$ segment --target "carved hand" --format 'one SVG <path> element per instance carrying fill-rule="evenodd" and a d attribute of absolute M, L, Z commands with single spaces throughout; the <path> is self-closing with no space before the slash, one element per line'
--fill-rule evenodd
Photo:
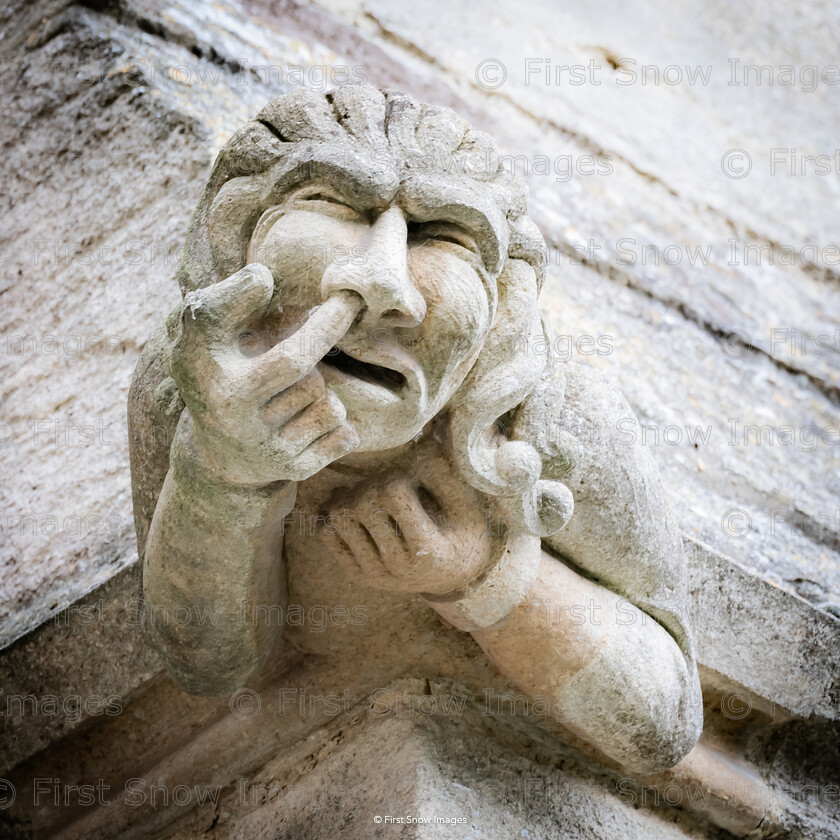
<path fill-rule="evenodd" d="M 425 593 L 437 595 L 459 590 L 480 575 L 492 560 L 499 538 L 492 533 L 492 522 L 484 497 L 451 472 L 448 462 L 439 456 L 433 458 L 423 457 L 418 475 L 411 477 L 404 472 L 394 471 L 344 490 L 333 496 L 330 507 L 331 516 L 323 530 L 323 539 L 329 542 L 332 552 L 348 573 L 361 583 L 384 590 Z"/>
<path fill-rule="evenodd" d="M 179 452 L 218 479 L 235 484 L 265 484 L 280 480 L 303 480 L 359 445 L 357 433 L 346 423 L 346 411 L 336 396 L 327 390 L 316 364 L 345 333 L 362 306 L 362 298 L 348 291 L 337 292 L 318 308 L 296 333 L 251 359 L 241 351 L 241 338 L 248 328 L 267 316 L 274 289 L 272 274 L 264 265 L 250 264 L 225 280 L 186 295 L 171 356 L 170 369 L 187 409 L 181 419 L 176 440 Z"/>

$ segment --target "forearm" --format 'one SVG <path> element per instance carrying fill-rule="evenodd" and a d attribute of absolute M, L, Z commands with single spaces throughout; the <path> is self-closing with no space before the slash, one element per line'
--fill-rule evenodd
<path fill-rule="evenodd" d="M 559 721 L 627 767 L 643 770 L 661 769 L 677 762 L 693 746 L 703 722 L 697 676 L 675 641 L 660 624 L 612 592 L 584 578 L 544 552 L 537 579 L 522 604 L 499 627 L 473 631 L 474 637 L 503 673 L 530 696 L 545 698 Z"/>
<path fill-rule="evenodd" d="M 145 553 L 144 583 L 147 626 L 172 675 L 189 693 L 220 694 L 240 686 L 266 657 L 282 628 L 276 617 L 284 613 L 286 584 L 282 560 L 283 518 L 293 508 L 296 485 L 292 482 L 279 482 L 263 487 L 235 486 L 213 479 L 190 446 L 188 438 L 180 428 L 172 448 L 171 464 L 154 513 Z"/>
<path fill-rule="evenodd" d="M 149 529 L 159 495 L 169 468 L 169 451 L 183 406 L 173 381 L 169 376 L 166 367 L 170 341 L 166 322 L 162 322 L 155 330 L 144 348 L 133 375 L 128 398 L 127 422 L 134 516 L 139 555 L 143 557 Z"/>

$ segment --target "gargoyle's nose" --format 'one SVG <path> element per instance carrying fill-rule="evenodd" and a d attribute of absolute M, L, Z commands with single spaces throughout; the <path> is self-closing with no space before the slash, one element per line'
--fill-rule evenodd
<path fill-rule="evenodd" d="M 335 263 L 329 267 L 323 278 L 322 284 L 325 297 L 341 289 L 356 291 L 364 300 L 367 307 L 362 320 L 371 326 L 382 320 L 393 326 L 417 326 L 426 315 L 426 302 L 411 280 L 407 266 L 407 225 L 403 211 L 398 207 L 391 207 L 380 215 L 372 225 L 364 257 L 359 264 L 339 265 Z"/>

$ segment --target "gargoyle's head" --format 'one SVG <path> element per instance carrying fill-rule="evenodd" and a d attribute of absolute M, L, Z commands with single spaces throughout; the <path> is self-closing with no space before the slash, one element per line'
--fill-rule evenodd
<path fill-rule="evenodd" d="M 280 314 L 274 335 L 287 334 L 302 324 L 311 310 L 341 288 L 359 293 L 365 306 L 347 334 L 333 347 L 326 347 L 319 367 L 327 384 L 346 406 L 348 421 L 360 435 L 362 451 L 383 451 L 409 442 L 440 412 L 449 412 L 452 453 L 471 485 L 490 494 L 515 500 L 515 517 L 531 533 L 548 533 L 564 524 L 572 509 L 568 491 L 556 480 L 541 480 L 545 458 L 558 460 L 544 434 L 541 446 L 525 428 L 543 411 L 519 411 L 543 379 L 552 360 L 536 305 L 547 253 L 541 234 L 526 214 L 526 186 L 502 169 L 494 140 L 447 109 L 421 105 L 404 93 L 348 84 L 327 95 L 301 89 L 274 100 L 233 136 L 221 152 L 191 226 L 177 278 L 185 292 L 222 280 L 252 261 L 272 269 Z"/>

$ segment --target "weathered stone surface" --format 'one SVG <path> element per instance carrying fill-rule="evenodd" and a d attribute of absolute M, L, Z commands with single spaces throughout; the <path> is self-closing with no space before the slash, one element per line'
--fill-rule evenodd
<path fill-rule="evenodd" d="M 177 300 L 170 281 L 187 216 L 213 155 L 235 126 L 275 94 L 300 81 L 329 83 L 329 68 L 343 66 L 380 84 L 396 86 L 451 106 L 501 139 L 505 152 L 529 155 L 533 212 L 556 251 L 545 303 L 559 334 L 601 340 L 583 355 L 618 380 L 647 431 L 682 526 L 771 580 L 821 605 L 837 602 L 836 441 L 836 352 L 811 346 L 800 353 L 795 335 L 832 335 L 837 325 L 830 272 L 795 266 L 728 266 L 727 239 L 758 245 L 830 245 L 819 207 L 831 178 L 766 177 L 766 155 L 755 154 L 754 176 L 735 181 L 722 178 L 719 158 L 728 147 L 752 148 L 746 126 L 764 125 L 795 108 L 801 132 L 819 138 L 832 109 L 818 106 L 828 87 L 803 96 L 797 86 L 728 86 L 727 56 L 711 48 L 676 11 L 668 14 L 670 53 L 652 54 L 649 42 L 640 47 L 644 22 L 629 24 L 615 10 L 598 16 L 601 38 L 589 37 L 590 21 L 566 11 L 561 42 L 544 31 L 512 41 L 501 37 L 510 21 L 523 33 L 531 20 L 504 10 L 487 17 L 464 11 L 476 41 L 430 39 L 435 12 L 420 13 L 409 33 L 398 7 L 370 8 L 371 16 L 337 7 L 337 17 L 294 6 L 249 8 L 256 21 L 244 24 L 236 5 L 171 6 L 165 16 L 153 3 L 120 6 L 108 14 L 60 3 L 7 12 L 4 45 L 6 236 L 3 242 L 5 412 L 4 467 L 14 477 L 26 463 L 28 483 L 4 483 L 4 584 L 15 615 L 4 620 L 5 639 L 12 638 L 132 560 L 123 403 L 131 369 L 152 326 Z M 643 64 L 714 64 L 710 85 L 615 85 L 615 73 L 595 46 Z M 570 54 L 583 66 L 593 57 L 602 67 L 603 86 L 522 85 L 525 57 L 549 58 L 555 68 Z M 598 154 L 614 154 L 610 176 L 533 176 L 535 155 Z M 640 265 L 642 245 L 713 245 L 720 256 L 708 264 Z M 477 63 L 495 55 L 506 63 L 509 80 L 497 90 L 482 89 L 474 83 Z M 670 154 L 651 155 L 639 134 L 654 113 Z M 687 124 L 714 126 L 718 143 L 686 145 Z M 747 64 L 756 44 L 734 28 L 727 46 Z M 748 28 L 769 39 L 774 11 L 766 6 Z M 585 256 L 589 240 L 613 247 L 591 254 L 594 267 L 569 265 L 569 256 Z M 804 152 L 808 144 L 768 129 L 754 134 Z M 734 11 L 727 7 L 704 18 L 710 40 Z M 627 206 L 644 215 L 636 232 L 614 224 Z M 796 26 L 795 50 L 816 57 L 810 32 Z M 619 260 L 615 243 L 626 235 L 636 263 Z M 765 426 L 763 444 L 742 430 L 748 425 Z M 724 533 L 720 522 L 732 509 L 740 519 Z M 603 107 L 581 108 L 583 96 L 603 98 Z M 48 273 L 50 286 L 22 280 Z M 16 143 L 19 127 L 26 126 L 28 144 Z M 772 329 L 788 330 L 773 346 Z M 723 120 L 719 102 L 734 103 Z M 738 420 L 733 447 L 729 418 Z M 778 435 L 788 425 L 795 437 Z"/>
<path fill-rule="evenodd" d="M 83 736 L 71 740 L 74 750 L 37 758 L 11 777 L 21 795 L 12 810 L 0 814 L 0 822 L 9 837 L 28 837 L 31 830 L 66 837 L 200 836 L 209 830 L 236 837 L 265 828 L 290 832 L 307 820 L 321 834 L 328 818 L 357 827 L 386 807 L 419 807 L 421 796 L 440 808 L 460 808 L 478 824 L 492 814 L 504 824 L 550 832 L 550 826 L 586 825 L 597 837 L 604 820 L 613 831 L 688 834 L 702 826 L 705 836 L 810 837 L 817 825 L 826 837 L 838 837 L 836 819 L 820 815 L 820 801 L 831 797 L 831 752 L 803 765 L 796 748 L 827 733 L 800 723 L 740 731 L 738 737 L 750 736 L 750 757 L 759 770 L 745 764 L 718 738 L 717 746 L 702 744 L 675 769 L 656 777 L 629 774 L 551 736 L 544 713 L 489 681 L 486 694 L 473 696 L 456 679 L 410 679 L 383 681 L 376 689 L 359 674 L 321 665 L 297 670 L 281 685 L 267 681 L 226 701 L 179 697 L 172 685 L 159 684 L 126 709 L 131 720 L 114 719 L 93 738 L 97 755 Z M 101 803 L 78 803 L 78 791 L 71 789 L 68 802 L 55 801 L 49 784 L 37 798 L 30 797 L 39 778 L 58 779 L 61 786 L 102 779 Z M 347 690 L 346 697 L 330 691 L 336 677 Z M 176 722 L 164 713 L 175 703 L 181 714 Z M 146 726 L 143 740 L 132 737 L 140 720 Z M 729 832 L 718 834 L 707 820 Z M 387 756 L 389 774 L 381 774 Z"/>
<path fill-rule="evenodd" d="M 800 155 L 833 151 L 834 87 L 727 85 L 729 57 L 759 65 L 836 63 L 826 10 L 819 4 L 708 7 L 701 16 L 679 4 L 575 10 L 497 4 L 493 11 L 425 2 L 408 8 L 368 0 L 363 4 L 234 4 L 141 3 L 8 5 L 2 13 L 4 229 L 0 243 L 2 312 L 0 466 L 1 645 L 19 637 L 116 574 L 113 611 L 138 584 L 129 492 L 124 407 L 131 371 L 152 328 L 179 300 L 171 278 L 187 220 L 218 148 L 269 99 L 300 83 L 333 86 L 336 68 L 453 108 L 501 141 L 503 153 L 527 155 L 530 207 L 552 248 L 543 309 L 573 357 L 592 363 L 618 383 L 640 420 L 682 531 L 726 556 L 686 547 L 709 738 L 732 737 L 724 754 L 745 752 L 779 798 L 788 791 L 783 819 L 764 824 L 759 834 L 808 838 L 838 836 L 830 785 L 836 778 L 836 730 L 821 720 L 837 715 L 836 621 L 790 594 L 824 608 L 840 602 L 838 568 L 837 351 L 797 339 L 836 335 L 836 268 L 829 265 L 836 177 L 768 174 L 770 148 L 797 148 Z M 158 682 L 113 720 L 93 715 L 3 717 L 2 756 L 9 766 L 47 745 L 35 773 L 77 783 L 98 778 L 111 754 L 120 773 L 146 773 L 227 706 L 189 699 Z M 159 666 L 135 628 L 78 624 L 72 633 L 48 623 L 3 652 L 2 695 L 141 693 Z M 392 639 L 406 658 L 446 636 L 453 678 L 480 661 L 477 651 L 421 606 Z M 638 72 L 643 64 L 714 64 L 710 85 L 618 85 L 608 58 Z M 523 84 L 525 57 L 552 65 L 600 63 L 603 85 Z M 611 156 L 609 175 L 537 173 L 537 155 L 553 163 L 562 155 Z M 661 814 L 616 812 L 613 798 L 600 810 L 615 817 L 614 834 L 645 837 L 664 828 Z M 728 149 L 749 151 L 753 171 L 743 179 L 725 179 L 720 164 Z M 504 60 L 509 77 L 499 88 L 476 84 L 477 65 L 494 56 Z M 234 832 L 238 817 L 198 810 L 193 837 L 213 823 Z M 749 245 L 761 250 L 761 266 L 730 265 L 730 238 L 740 258 Z M 499 684 L 491 668 L 474 677 L 473 691 Z M 277 747 L 266 726 L 249 750 Z M 137 749 L 138 719 L 154 747 Z M 188 785 L 205 780 L 204 772 L 180 776 Z M 435 662 L 420 659 L 419 673 L 433 673 Z M 109 742 L 106 722 L 124 727 Z M 103 809 L 103 837 L 114 813 Z M 690 248 L 712 253 L 692 260 Z M 79 606 L 96 605 L 98 590 Z M 229 755 L 244 748 L 234 737 Z"/>
<path fill-rule="evenodd" d="M 546 261 L 546 244 L 527 214 L 525 186 L 502 167 L 494 141 L 450 110 L 357 82 L 324 94 L 300 89 L 272 100 L 221 149 L 190 226 L 176 275 L 185 297 L 142 354 L 129 397 L 132 474 L 147 610 L 177 617 L 166 625 L 149 622 L 149 631 L 173 678 L 189 693 L 215 695 L 241 688 L 280 644 L 295 643 L 280 625 L 257 617 L 296 603 L 314 606 L 350 588 L 365 605 L 373 593 L 420 594 L 449 622 L 473 636 L 500 670 L 530 696 L 549 697 L 570 729 L 622 764 L 648 773 L 674 766 L 692 749 L 702 730 L 701 698 L 688 611 L 682 543 L 646 446 L 623 442 L 618 429 L 640 430 L 620 392 L 591 368 L 560 359 L 537 309 Z M 284 530 L 289 516 L 314 524 L 303 537 Z M 603 620 L 578 621 L 587 603 L 602 611 Z M 177 621 L 205 610 L 213 622 Z"/>
<path fill-rule="evenodd" d="M 840 693 L 837 689 L 840 621 L 771 585 L 691 540 L 685 542 L 692 615 L 702 676 L 707 693 L 722 685 L 737 721 L 757 709 L 783 721 L 791 714 L 837 720 L 840 710 Z M 139 566 L 126 570 L 44 626 L 6 650 L 0 662 L 0 680 L 6 697 L 78 697 L 119 695 L 122 705 L 163 670 L 143 631 L 142 590 Z M 82 702 L 77 714 L 33 715 L 31 699 L 0 719 L 0 735 L 4 744 L 0 776 L 61 736 L 92 720 Z M 454 662 L 462 662 L 466 654 L 449 652 Z M 772 653 L 773 668 L 766 667 Z M 466 637 L 453 633 L 463 643 Z"/>
<path fill-rule="evenodd" d="M 0 684 L 3 688 L 0 736 L 3 745 L 0 773 L 7 772 L 18 763 L 81 726 L 106 714 L 116 714 L 159 675 L 163 667 L 143 632 L 144 613 L 140 567 L 135 565 L 127 568 L 42 626 L 5 649 L 0 660 Z M 49 698 L 56 698 L 55 708 L 43 709 Z"/>

